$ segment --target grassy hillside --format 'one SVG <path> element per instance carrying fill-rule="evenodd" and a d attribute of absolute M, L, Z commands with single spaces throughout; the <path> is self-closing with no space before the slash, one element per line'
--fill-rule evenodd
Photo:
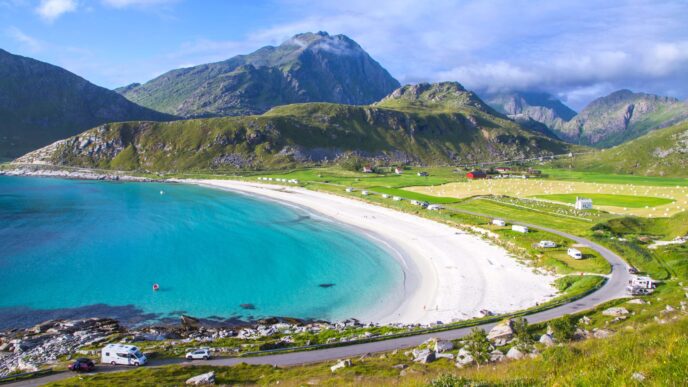
<path fill-rule="evenodd" d="M 616 147 L 558 162 L 554 165 L 575 170 L 650 176 L 688 177 L 688 121 L 673 126 L 653 131 L 639 138 Z"/>
<path fill-rule="evenodd" d="M 567 122 L 560 122 L 552 128 L 562 138 L 571 142 L 603 148 L 618 145 L 643 135 L 655 129 L 669 126 L 684 121 L 688 118 L 688 103 L 672 98 L 643 93 L 635 93 L 628 90 L 619 90 L 607 96 L 594 100 L 577 115 Z"/>
<path fill-rule="evenodd" d="M 133 120 L 170 120 L 174 117 L 136 105 L 115 92 L 95 85 L 72 73 L 59 67 L 25 57 L 12 54 L 0 49 L 0 159 L 17 157 L 25 153 L 106 122 Z"/>
<path fill-rule="evenodd" d="M 444 96 L 448 102 L 439 106 L 430 106 L 423 100 L 386 99 L 380 106 L 358 106 L 318 103 L 288 105 L 275 108 L 260 116 L 251 116 L 199 119 L 166 123 L 134 122 L 107 124 L 23 157 L 20 162 L 48 161 L 54 164 L 129 170 L 168 171 L 259 169 L 292 167 L 302 165 L 337 163 L 347 164 L 352 169 L 359 169 L 362 163 L 382 165 L 414 163 L 432 165 L 441 165 L 503 159 L 514 159 L 568 152 L 570 147 L 566 144 L 524 129 L 514 122 L 494 113 L 479 100 L 470 99 L 465 103 L 456 103 L 465 96 L 462 89 Z"/>

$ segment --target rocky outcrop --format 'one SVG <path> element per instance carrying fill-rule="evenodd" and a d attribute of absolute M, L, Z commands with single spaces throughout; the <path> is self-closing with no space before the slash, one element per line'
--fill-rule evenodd
<path fill-rule="evenodd" d="M 509 319 L 502 322 L 493 327 L 488 334 L 487 338 L 491 341 L 498 343 L 501 345 L 514 338 L 514 332 L 512 326 L 512 320 Z"/>
<path fill-rule="evenodd" d="M 622 307 L 612 307 L 603 311 L 602 314 L 606 316 L 611 316 L 615 317 L 622 316 L 629 314 L 628 310 Z"/>
<path fill-rule="evenodd" d="M 215 371 L 210 372 L 206 373 L 195 376 L 186 380 L 185 385 L 215 385 Z"/>
<path fill-rule="evenodd" d="M 338 362 L 334 365 L 330 367 L 332 373 L 333 373 L 340 369 L 350 367 L 352 366 L 352 363 L 350 359 L 346 359 Z"/>
<path fill-rule="evenodd" d="M 25 330 L 12 330 L 0 334 L 0 340 L 3 354 L 0 354 L 0 377 L 13 372 L 35 371 L 41 365 L 57 361 L 60 357 L 73 354 L 82 346 L 97 344 L 104 341 L 111 335 L 121 331 L 119 324 L 115 320 L 94 318 L 81 320 L 59 320 L 47 321 Z"/>

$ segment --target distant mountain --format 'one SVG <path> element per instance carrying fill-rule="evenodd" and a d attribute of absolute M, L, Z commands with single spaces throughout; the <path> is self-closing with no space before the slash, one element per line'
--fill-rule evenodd
<path fill-rule="evenodd" d="M 343 35 L 331 36 L 324 32 L 298 34 L 277 47 L 267 46 L 247 55 L 240 55 L 224 61 L 170 71 L 142 85 L 130 85 L 117 91 L 132 101 L 155 110 L 186 117 L 200 117 L 260 114 L 275 106 L 293 103 L 312 102 L 328 102 L 357 105 L 368 104 L 378 100 L 399 86 L 398 82 L 354 41 Z"/>
<path fill-rule="evenodd" d="M 106 124 L 21 157 L 21 162 L 45 162 L 66 165 L 132 170 L 170 171 L 199 170 L 272 169 L 317 164 L 346 163 L 354 160 L 385 165 L 400 163 L 440 165 L 544 156 L 569 152 L 576 147 L 528 130 L 499 114 L 457 83 L 406 85 L 374 105 L 360 106 L 325 103 L 294 104 L 276 107 L 262 115 L 197 119 L 165 123 L 137 122 Z"/>
<path fill-rule="evenodd" d="M 521 123 L 529 125 L 538 126 L 530 121 L 538 122 L 551 129 L 557 127 L 570 120 L 576 115 L 576 112 L 548 93 L 538 92 L 516 91 L 511 92 L 497 93 L 482 93 L 487 103 L 498 111 Z"/>
<path fill-rule="evenodd" d="M 556 133 L 563 139 L 570 142 L 598 147 L 610 147 L 641 136 L 652 130 L 668 126 L 688 119 L 688 104 L 675 98 L 665 97 L 643 93 L 635 93 L 628 90 L 619 90 L 607 96 L 594 100 L 570 121 L 553 127 Z"/>
<path fill-rule="evenodd" d="M 12 158 L 38 148 L 106 122 L 136 120 L 169 120 L 173 117 L 134 104 L 113 91 L 94 85 L 67 70 L 29 58 L 15 55 L 0 49 L 0 158 Z"/>
<path fill-rule="evenodd" d="M 670 127 L 658 129 L 618 146 L 577 157 L 571 160 L 563 161 L 557 166 L 589 171 L 657 176 L 688 177 L 688 121 Z"/>

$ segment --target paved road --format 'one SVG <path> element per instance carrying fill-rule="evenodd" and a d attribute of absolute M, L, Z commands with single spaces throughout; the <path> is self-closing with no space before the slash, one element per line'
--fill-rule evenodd
<path fill-rule="evenodd" d="M 221 358 L 204 361 L 197 361 L 193 364 L 198 364 L 218 366 L 229 366 L 240 363 L 255 364 L 263 364 L 279 366 L 290 366 L 327 361 L 359 356 L 364 354 L 390 351 L 417 346 L 432 337 L 451 340 L 460 338 L 469 333 L 472 328 L 460 328 L 452 330 L 393 339 L 376 342 L 324 349 L 254 357 L 230 358 Z M 560 317 L 565 314 L 570 314 L 593 308 L 598 305 L 607 301 L 626 296 L 626 287 L 631 277 L 628 273 L 628 266 L 621 257 L 605 247 L 583 238 L 557 230 L 512 220 L 504 219 L 513 224 L 517 224 L 544 231 L 564 237 L 586 246 L 596 251 L 611 264 L 611 272 L 606 283 L 597 291 L 574 302 L 530 315 L 527 318 L 530 323 L 537 323 Z M 2 385 L 16 387 L 33 387 L 60 380 L 73 376 L 73 374 L 65 372 L 31 380 Z M 150 366 L 163 366 L 173 364 L 189 364 L 181 359 L 170 359 L 151 362 Z M 456 212 L 485 217 L 491 217 L 474 211 L 451 209 Z M 478 326 L 488 331 L 497 323 L 489 323 Z M 115 372 L 125 370 L 122 368 L 113 368 L 105 367 L 104 372 Z"/>

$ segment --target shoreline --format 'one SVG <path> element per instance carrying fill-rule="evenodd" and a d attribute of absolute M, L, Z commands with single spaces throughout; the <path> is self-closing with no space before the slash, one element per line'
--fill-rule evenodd
<path fill-rule="evenodd" d="M 446 323 L 482 316 L 482 309 L 498 314 L 522 310 L 542 303 L 555 297 L 558 292 L 551 284 L 555 276 L 535 273 L 533 268 L 520 263 L 506 250 L 476 236 L 431 220 L 383 207 L 335 195 L 313 191 L 302 188 L 229 180 L 183 179 L 172 179 L 168 182 L 191 184 L 256 196 L 301 208 L 355 229 L 380 243 L 399 260 L 405 275 L 405 294 L 397 298 L 396 305 L 388 305 L 360 316 L 352 316 L 362 321 L 384 324 L 428 324 L 440 321 Z"/>

